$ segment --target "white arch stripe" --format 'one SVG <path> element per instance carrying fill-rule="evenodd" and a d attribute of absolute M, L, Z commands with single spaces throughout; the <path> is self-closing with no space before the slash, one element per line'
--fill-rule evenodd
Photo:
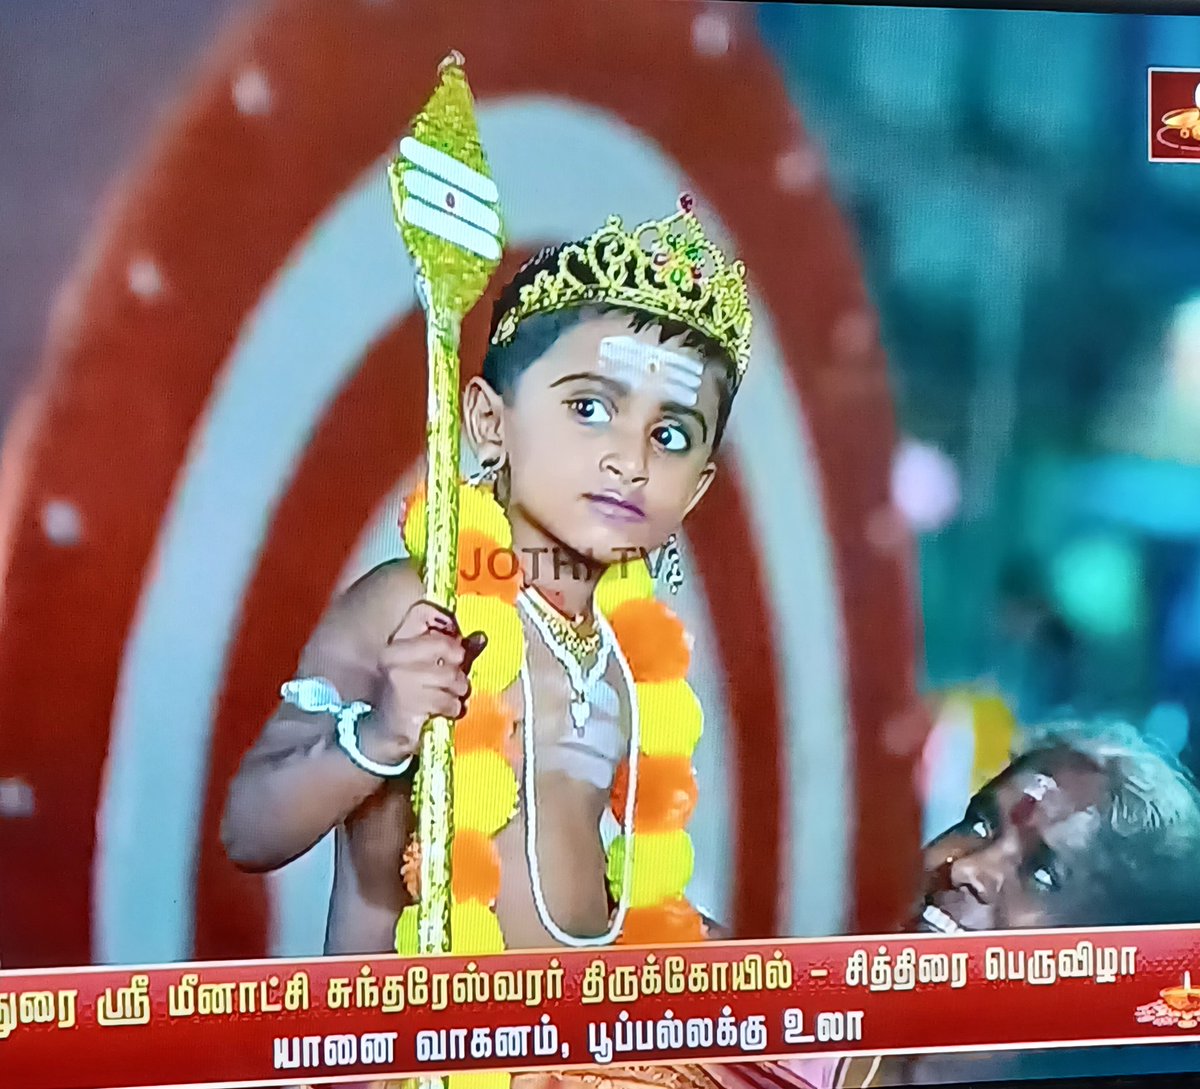
<path fill-rule="evenodd" d="M 207 413 L 197 426 L 149 569 L 158 575 L 146 585 L 118 684 L 109 756 L 98 819 L 98 864 L 95 869 L 94 959 L 103 963 L 184 959 L 192 951 L 194 864 L 207 777 L 212 714 L 242 598 L 273 511 L 317 421 L 360 360 L 363 350 L 413 306 L 411 268 L 394 232 L 384 228 L 388 197 L 384 164 L 379 162 L 304 238 L 248 318 L 214 388 Z"/>
<path fill-rule="evenodd" d="M 215 386 L 207 415 L 198 423 L 150 568 L 157 576 L 147 583 L 119 681 L 109 762 L 98 817 L 95 956 L 98 962 L 169 961 L 191 955 L 193 880 L 214 700 L 224 668 L 227 643 L 271 514 L 313 427 L 368 345 L 413 305 L 405 257 L 392 229 L 382 163 L 377 164 L 317 222 L 251 314 Z M 481 105 L 481 130 L 503 193 L 510 238 L 535 245 L 590 230 L 618 205 L 629 221 L 659 215 L 672 204 L 684 181 L 662 153 L 642 135 L 589 108 L 544 97 Z M 843 719 L 807 718 L 814 692 L 843 686 L 838 668 L 817 670 L 795 650 L 841 628 L 819 595 L 793 609 L 781 601 L 775 630 L 800 695 L 789 707 L 790 730 L 796 741 L 813 732 L 841 734 Z M 743 454 L 754 471 L 746 475 L 756 498 L 770 488 L 764 505 L 755 500 L 773 580 L 778 591 L 796 578 L 795 527 L 772 528 L 780 505 L 770 482 L 809 480 L 808 493 L 818 494 L 804 451 L 781 452 L 798 460 Z M 796 817 L 815 830 L 843 825 L 844 784 L 822 772 L 820 793 Z M 774 343 L 760 343 L 755 371 L 776 376 L 748 380 L 744 398 L 752 389 L 788 386 Z M 739 438 L 731 444 L 749 450 L 773 440 L 771 430 L 750 422 L 744 400 L 733 417 Z M 565 170 L 536 184 L 527 184 L 528 163 Z M 808 880 L 794 887 L 801 899 L 817 894 Z M 820 704 L 825 711 L 838 703 L 831 695 Z M 765 472 L 761 486 L 748 477 Z M 627 186 L 614 193 L 612 178 Z"/>
<path fill-rule="evenodd" d="M 728 425 L 744 488 L 752 530 L 766 569 L 784 691 L 782 697 L 788 793 L 780 818 L 789 879 L 779 917 L 788 934 L 805 936 L 840 932 L 846 919 L 847 876 L 854 818 L 852 786 L 847 781 L 848 734 L 843 627 L 820 485 L 805 416 L 793 385 L 779 364 L 778 348 L 764 307 L 757 308 L 752 339 L 752 365 L 739 394 Z"/>

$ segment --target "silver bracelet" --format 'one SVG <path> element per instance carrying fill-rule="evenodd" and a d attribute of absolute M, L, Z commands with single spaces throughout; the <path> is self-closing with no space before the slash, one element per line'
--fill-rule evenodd
<path fill-rule="evenodd" d="M 308 677 L 289 681 L 281 687 L 280 693 L 283 700 L 307 713 L 330 713 L 336 718 L 336 742 L 356 766 L 380 778 L 395 778 L 405 774 L 412 762 L 412 755 L 396 765 L 387 765 L 376 762 L 361 751 L 358 741 L 358 721 L 372 711 L 371 705 L 362 701 L 344 703 L 332 682 L 322 677 Z"/>

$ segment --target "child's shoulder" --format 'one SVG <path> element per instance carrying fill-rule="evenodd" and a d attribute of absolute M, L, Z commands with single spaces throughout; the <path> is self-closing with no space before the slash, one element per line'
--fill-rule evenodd
<path fill-rule="evenodd" d="M 423 583 L 419 572 L 408 557 L 398 557 L 379 564 L 358 578 L 343 591 L 341 599 L 359 602 L 400 595 L 411 595 L 414 601 L 423 594 Z"/>
<path fill-rule="evenodd" d="M 388 638 L 400 623 L 408 609 L 424 595 L 423 582 L 417 570 L 407 558 L 399 558 L 382 563 L 360 577 L 337 596 L 330 610 L 329 622 L 343 632 L 364 637 L 375 643 Z"/>

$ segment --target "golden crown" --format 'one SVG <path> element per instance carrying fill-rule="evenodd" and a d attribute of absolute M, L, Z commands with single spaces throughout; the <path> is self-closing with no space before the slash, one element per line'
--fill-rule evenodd
<path fill-rule="evenodd" d="M 534 315 L 594 303 L 606 303 L 628 307 L 678 321 L 712 339 L 728 352 L 736 367 L 735 386 L 740 383 L 749 364 L 751 316 L 744 264 L 740 261 L 728 262 L 716 244 L 709 240 L 693 211 L 693 199 L 687 193 L 680 197 L 678 211 L 664 220 L 646 222 L 626 232 L 619 217 L 613 216 L 589 238 L 544 251 L 528 264 L 547 263 L 529 282 L 519 288 L 517 300 L 502 311 L 496 321 L 492 344 L 510 342 L 521 321 Z"/>

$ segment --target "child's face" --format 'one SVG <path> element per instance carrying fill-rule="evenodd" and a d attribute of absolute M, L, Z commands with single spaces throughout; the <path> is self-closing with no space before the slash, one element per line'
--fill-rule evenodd
<path fill-rule="evenodd" d="M 605 563 L 622 559 L 622 550 L 658 548 L 705 491 L 716 469 L 710 460 L 719 406 L 719 364 L 705 364 L 697 352 L 672 341 L 659 345 L 657 328 L 634 332 L 626 315 L 614 313 L 584 319 L 568 330 L 519 378 L 511 404 L 504 407 L 503 435 L 510 468 L 509 506 L 557 541 Z"/>

